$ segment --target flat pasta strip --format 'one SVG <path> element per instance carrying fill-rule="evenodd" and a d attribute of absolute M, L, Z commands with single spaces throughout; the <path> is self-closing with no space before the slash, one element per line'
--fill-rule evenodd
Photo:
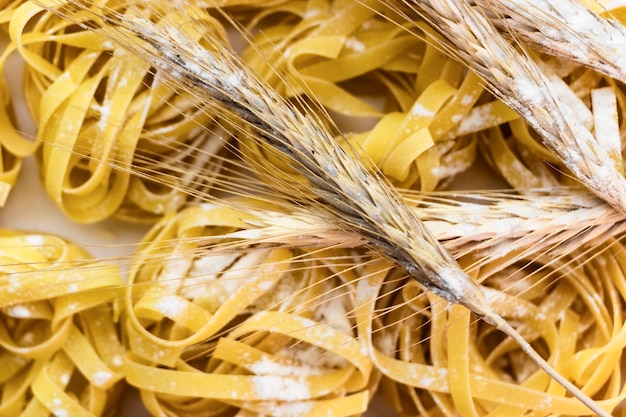
<path fill-rule="evenodd" d="M 83 249 L 58 237 L 44 234 L 29 234 L 3 229 L 0 233 L 0 285 L 4 296 L 0 302 L 0 365 L 6 373 L 1 380 L 0 416 L 46 416 L 50 415 L 105 416 L 115 409 L 122 388 L 124 347 L 114 317 L 113 302 L 119 298 L 122 282 L 119 269 L 115 266 L 92 260 Z"/>
<path fill-rule="evenodd" d="M 382 391 L 400 415 L 412 415 L 417 412 L 475 416 L 520 415 L 530 411 L 560 415 L 586 415 L 590 412 L 570 398 L 566 398 L 564 390 L 531 365 L 515 343 L 475 321 L 467 310 L 457 306 L 449 307 L 432 293 L 425 293 L 414 283 L 401 284 L 395 292 L 390 290 L 389 277 L 373 265 L 358 302 L 357 319 L 360 334 L 370 343 L 374 364 L 386 377 Z M 614 409 L 626 396 L 621 380 L 621 370 L 613 365 L 621 358 L 624 347 L 624 317 L 621 305 L 624 295 L 624 246 L 620 241 L 609 240 L 581 258 L 582 252 L 555 259 L 547 255 L 531 259 L 526 267 L 511 266 L 500 270 L 495 264 L 484 277 L 477 269 L 475 279 L 483 281 L 485 292 L 497 311 L 509 320 L 519 323 L 519 329 L 529 342 L 543 344 L 544 353 L 560 372 L 573 380 L 596 400 Z M 395 308 L 390 308 L 382 326 L 376 329 L 373 313 L 385 299 L 384 293 L 396 298 Z M 517 265 L 527 262 L 520 258 Z"/>
<path fill-rule="evenodd" d="M 262 32 L 242 54 L 245 61 L 271 85 L 285 96 L 300 101 L 306 96 L 312 97 L 326 109 L 345 118 L 372 119 L 377 121 L 372 130 L 354 134 L 351 128 L 338 123 L 342 136 L 337 138 L 339 143 L 346 139 L 364 152 L 381 170 L 389 180 L 399 187 L 431 190 L 470 166 L 475 156 L 475 138 L 464 134 L 463 139 L 452 133 L 485 92 L 474 74 L 466 74 L 460 65 L 444 55 L 435 47 L 376 14 L 385 12 L 386 8 L 377 1 L 367 3 L 315 1 L 293 1 L 261 11 L 249 26 L 251 31 L 261 28 Z M 244 154 L 271 172 L 286 179 L 298 176 L 269 151 L 260 148 L 252 141 L 245 141 Z M 423 36 L 431 36 L 425 26 Z M 484 124 L 476 130 L 490 127 Z M 375 101 L 384 104 L 374 106 Z"/>
<path fill-rule="evenodd" d="M 0 124 L 3 134 L 0 138 L 0 208 L 5 205 L 11 190 L 15 184 L 22 165 L 22 158 L 30 155 L 35 152 L 36 146 L 33 141 L 29 141 L 20 135 L 15 131 L 15 127 L 16 123 L 14 115 L 15 111 L 7 83 L 6 79 L 3 76 L 0 80 L 0 91 L 2 95 L 2 106 L 0 106 Z M 6 31 L 14 10 L 22 1 L 4 1 L 0 3 L 0 31 Z M 4 73 L 8 57 L 10 56 L 10 49 L 5 49 L 0 57 L 0 70 Z"/>
<path fill-rule="evenodd" d="M 626 134 L 624 125 L 617 115 L 626 109 L 626 97 L 622 87 L 613 80 L 594 71 L 575 64 L 564 62 L 556 58 L 542 56 L 537 61 L 558 88 L 558 94 L 572 107 L 566 111 L 575 112 L 576 116 L 589 128 L 593 130 L 598 146 L 604 147 L 613 160 L 618 170 L 623 171 L 621 148 L 622 139 Z M 491 128 L 480 132 L 480 147 L 491 166 L 516 190 L 523 190 L 535 187 L 543 188 L 576 184 L 563 164 L 550 155 L 529 127 L 518 118 L 509 120 L 502 120 Z"/>
<path fill-rule="evenodd" d="M 122 378 L 138 389 L 147 408 L 155 415 L 357 415 L 364 411 L 378 384 L 399 414 L 480 415 L 559 414 L 583 415 L 589 411 L 533 366 L 514 344 L 459 306 L 450 307 L 384 262 L 373 258 L 349 236 L 334 248 L 319 238 L 316 247 L 298 247 L 301 234 L 255 240 L 255 225 L 263 222 L 263 203 L 232 200 L 224 206 L 204 204 L 177 211 L 196 190 L 187 177 L 177 191 L 170 180 L 189 167 L 220 167 L 191 154 L 220 155 L 222 144 L 204 136 L 210 116 L 128 52 L 116 49 L 105 39 L 27 3 L 15 11 L 9 29 L 13 42 L 5 56 L 17 49 L 28 65 L 26 95 L 40 127 L 37 143 L 8 140 L 6 150 L 40 148 L 37 153 L 47 191 L 71 218 L 86 223 L 114 216 L 151 221 L 164 216 L 148 234 L 134 257 L 124 291 L 116 267 L 85 261 L 83 250 L 46 236 L 22 237 L 8 233 L 0 247 L 16 249 L 0 278 L 1 291 L 0 365 L 10 373 L 1 379 L 0 415 L 101 415 L 113 409 Z M 432 191 L 473 163 L 478 140 L 488 160 L 518 190 L 559 185 L 567 181 L 543 163 L 555 161 L 514 112 L 484 92 L 477 78 L 436 48 L 377 16 L 379 2 L 313 1 L 262 2 L 268 8 L 249 13 L 251 31 L 263 30 L 244 55 L 250 64 L 284 95 L 308 107 L 307 94 L 319 99 L 324 109 L 350 117 L 375 119 L 372 130 L 352 135 L 347 128 L 336 138 L 352 150 L 361 148 L 396 186 Z M 626 342 L 622 306 L 626 292 L 623 245 L 610 241 L 590 255 L 582 252 L 564 260 L 539 257 L 522 260 L 535 268 L 526 275 L 517 250 L 474 270 L 498 313 L 519 325 L 519 331 L 565 376 L 610 409 L 626 398 L 620 369 L 614 369 Z M 624 114 L 624 94 L 616 83 L 574 66 L 563 69 L 550 61 L 562 93 L 604 143 L 616 165 L 621 164 L 619 113 Z M 274 154 L 244 142 L 244 157 L 293 182 L 293 175 Z M 192 8 L 203 23 L 220 33 L 222 25 L 201 8 Z M 64 269 L 28 270 L 57 258 Z M 371 103 L 358 89 L 368 86 L 384 104 Z M 115 319 L 119 303 L 126 345 L 122 344 Z M 180 16 L 148 16 L 176 26 Z M 75 392 L 71 380 L 79 379 L 88 392 Z M 608 115 L 610 132 L 599 129 Z M 245 0 L 221 5 L 254 5 Z M 198 115 L 180 122 L 180 113 Z M 426 37 L 435 35 L 418 25 Z"/>

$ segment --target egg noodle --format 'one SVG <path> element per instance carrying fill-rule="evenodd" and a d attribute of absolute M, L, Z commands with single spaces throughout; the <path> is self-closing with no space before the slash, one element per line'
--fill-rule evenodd
<path fill-rule="evenodd" d="M 76 245 L 54 236 L 22 233 L 2 228 L 0 232 L 1 261 L 0 276 L 2 289 L 0 297 L 0 330 L 1 362 L 3 367 L 0 415 L 47 416 L 51 413 L 78 416 L 107 415 L 116 407 L 122 386 L 125 349 L 113 313 L 112 304 L 120 297 L 123 284 L 118 266 L 90 259 L 87 253 Z"/>
<path fill-rule="evenodd" d="M 5 52 L 5 58 L 15 49 L 26 62 L 25 81 L 26 99 L 38 127 L 39 136 L 33 144 L 39 147 L 37 154 L 44 183 L 49 195 L 71 219 L 88 224 L 113 216 L 136 221 L 153 221 L 165 213 L 181 206 L 188 197 L 174 188 L 189 187 L 194 179 L 180 170 L 188 164 L 195 171 L 210 166 L 208 173 L 220 171 L 219 155 L 225 144 L 198 126 L 209 123 L 210 118 L 201 104 L 172 90 L 162 79 L 162 74 L 155 73 L 140 60 L 121 49 L 113 50 L 112 42 L 88 30 L 76 31 L 76 25 L 51 13 L 41 13 L 40 7 L 27 2 L 12 15 L 10 29 L 12 42 Z M 225 37 L 222 25 L 205 13 L 202 23 Z M 211 189 L 210 175 L 204 175 L 202 189 Z M 164 166 L 171 166 L 171 170 L 159 170 Z M 131 175 L 131 166 L 133 171 L 144 175 Z M 13 142 L 10 137 L 7 146 Z"/>

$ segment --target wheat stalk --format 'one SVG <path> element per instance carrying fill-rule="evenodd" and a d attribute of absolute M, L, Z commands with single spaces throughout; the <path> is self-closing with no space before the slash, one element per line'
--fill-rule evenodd
<path fill-rule="evenodd" d="M 609 153 L 593 135 L 589 128 L 582 124 L 559 94 L 560 80 L 544 75 L 541 69 L 526 53 L 518 51 L 500 33 L 486 15 L 479 10 L 468 0 L 415 1 L 401 0 L 405 8 L 422 16 L 442 35 L 444 39 L 433 37 L 445 51 L 458 58 L 481 77 L 494 94 L 523 117 L 527 123 L 541 135 L 544 143 L 565 165 L 581 183 L 621 212 L 626 214 L 626 179 L 610 157 Z M 407 19 L 414 20 L 396 4 L 388 3 L 389 7 L 401 14 Z"/>
<path fill-rule="evenodd" d="M 344 230 L 358 234 L 374 249 L 403 268 L 422 285 L 449 302 L 461 304 L 515 340 L 534 362 L 596 414 L 609 416 L 604 410 L 579 389 L 563 377 L 534 350 L 524 338 L 490 307 L 479 286 L 465 273 L 400 196 L 376 173 L 370 173 L 354 155 L 337 144 L 336 139 L 311 115 L 300 112 L 248 71 L 237 57 L 215 39 L 209 39 L 215 49 L 211 52 L 189 39 L 178 29 L 193 24 L 193 10 L 179 9 L 187 19 L 179 26 L 168 25 L 159 27 L 138 15 L 129 22 L 127 15 L 122 16 L 111 10 L 90 9 L 79 2 L 60 3 L 69 8 L 77 7 L 92 17 L 94 22 L 102 22 L 103 33 L 141 57 L 151 65 L 171 75 L 174 82 L 212 103 L 235 123 L 243 121 L 252 128 L 261 144 L 270 146 L 308 181 L 305 187 L 277 180 L 271 184 L 275 191 L 298 203 L 307 205 L 313 212 Z M 176 13 L 176 10 L 162 10 L 161 13 Z M 64 14 L 62 6 L 57 12 Z M 311 192 L 316 199 L 308 198 Z"/>
<path fill-rule="evenodd" d="M 499 192 L 467 192 L 461 193 L 449 192 L 409 195 L 404 197 L 412 204 L 419 205 L 420 216 L 429 229 L 443 242 L 448 250 L 460 256 L 461 252 L 471 252 L 483 250 L 490 250 L 486 257 L 491 258 L 506 255 L 496 247 L 511 241 L 519 248 L 539 244 L 538 251 L 545 251 L 553 244 L 562 244 L 562 250 L 567 250 L 567 236 L 579 235 L 576 245 L 584 245 L 599 238 L 620 234 L 624 227 L 624 216 L 609 205 L 584 189 L 563 187 L 549 190 L 540 189 L 526 190 L 524 195 Z M 481 243 L 477 246 L 466 247 L 472 241 Z"/>

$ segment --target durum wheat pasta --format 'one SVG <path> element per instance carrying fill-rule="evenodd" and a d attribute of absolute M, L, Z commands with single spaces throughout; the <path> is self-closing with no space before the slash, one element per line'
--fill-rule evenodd
<path fill-rule="evenodd" d="M 77 30 L 74 22 L 62 19 L 27 2 L 13 13 L 10 29 L 12 43 L 4 53 L 15 49 L 26 62 L 25 81 L 25 96 L 39 130 L 37 157 L 48 194 L 69 217 L 79 222 L 90 223 L 114 216 L 136 221 L 153 221 L 160 216 L 179 207 L 196 192 L 205 192 L 211 188 L 211 179 L 221 168 L 224 143 L 219 139 L 199 126 L 210 122 L 202 106 L 186 95 L 173 91 L 163 80 L 163 76 L 122 50 L 115 50 L 112 42 L 101 36 L 86 30 Z M 204 18 L 208 30 L 214 30 L 224 37 L 222 25 L 207 14 Z M 203 172 L 201 181 L 195 177 L 198 172 Z M 179 117 L 182 112 L 187 118 Z"/>
<path fill-rule="evenodd" d="M 7 416 L 27 415 L 41 416 L 50 414 L 73 416 L 107 416 L 116 408 L 123 384 L 123 367 L 125 351 L 119 330 L 115 322 L 113 304 L 121 294 L 122 280 L 117 266 L 93 260 L 83 249 L 56 236 L 27 233 L 4 229 L 0 233 L 1 262 L 0 273 L 1 292 L 0 301 L 0 361 L 2 366 L 0 415 Z"/>

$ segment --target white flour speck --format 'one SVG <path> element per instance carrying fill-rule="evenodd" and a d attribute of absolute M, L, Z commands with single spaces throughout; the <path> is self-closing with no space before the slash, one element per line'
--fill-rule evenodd
<path fill-rule="evenodd" d="M 110 372 L 104 371 L 97 371 L 92 377 L 94 381 L 94 383 L 98 386 L 102 386 L 107 384 L 113 377 L 113 376 Z"/>
<path fill-rule="evenodd" d="M 253 382 L 260 400 L 271 400 L 294 401 L 308 399 L 310 395 L 309 385 L 300 378 L 281 377 L 271 376 L 253 376 Z"/>
<path fill-rule="evenodd" d="M 158 300 L 156 304 L 156 308 L 165 316 L 172 318 L 176 318 L 183 312 L 186 307 L 186 303 L 182 300 L 174 296 L 169 295 L 163 297 Z"/>
<path fill-rule="evenodd" d="M 27 235 L 26 237 L 26 241 L 31 245 L 35 246 L 39 246 L 43 245 L 45 241 L 43 236 L 39 235 Z"/>
<path fill-rule="evenodd" d="M 21 305 L 15 305 L 14 306 L 10 306 L 7 310 L 8 314 L 16 318 L 27 318 L 31 316 L 31 312 L 30 310 L 27 306 Z"/>

